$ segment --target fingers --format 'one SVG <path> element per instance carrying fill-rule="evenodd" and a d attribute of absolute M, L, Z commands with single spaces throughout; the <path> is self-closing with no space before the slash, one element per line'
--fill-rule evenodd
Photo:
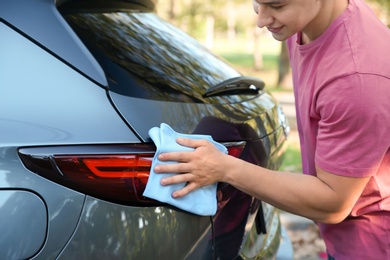
<path fill-rule="evenodd" d="M 185 196 L 196 189 L 208 185 L 212 182 L 211 178 L 207 176 L 208 170 L 201 167 L 204 163 L 205 158 L 209 158 L 207 154 L 212 154 L 216 148 L 206 140 L 202 140 L 183 138 L 178 138 L 177 140 L 178 144 L 195 149 L 194 151 L 171 152 L 159 154 L 158 158 L 161 162 L 165 161 L 165 163 L 155 165 L 154 170 L 155 173 L 176 173 L 175 175 L 168 177 L 162 178 L 160 183 L 165 186 L 175 184 L 184 183 L 188 184 L 185 187 L 172 193 L 172 198 L 179 198 Z"/>
<path fill-rule="evenodd" d="M 199 139 L 183 138 L 181 137 L 176 139 L 177 143 L 183 146 L 194 148 L 207 145 L 208 141 L 205 139 Z"/>
<path fill-rule="evenodd" d="M 184 162 L 188 162 L 188 161 L 190 157 L 190 152 L 170 152 L 168 153 L 163 153 L 158 155 L 158 159 L 161 161 L 169 161 Z"/>
<path fill-rule="evenodd" d="M 163 153 L 157 156 L 160 161 L 169 161 L 184 162 L 188 162 L 193 158 L 194 154 L 191 152 L 186 152 L 183 151 L 179 152 L 175 152 Z M 200 147 L 205 147 L 209 145 L 209 141 L 204 139 L 197 139 L 181 138 L 177 138 L 177 143 L 183 146 L 184 146 L 196 149 Z"/>
<path fill-rule="evenodd" d="M 182 183 L 186 183 L 190 181 L 189 174 L 176 174 L 176 175 L 169 177 L 162 178 L 160 182 L 163 186 L 169 185 Z"/>
<path fill-rule="evenodd" d="M 167 164 L 159 164 L 155 165 L 154 170 L 155 173 L 185 173 L 190 171 L 190 167 L 188 164 L 184 163 L 172 163 Z M 170 154 L 165 154 L 169 161 Z M 173 160 L 171 161 L 179 161 L 177 160 L 171 159 Z"/>
<path fill-rule="evenodd" d="M 186 186 L 179 190 L 172 193 L 172 197 L 175 198 L 179 198 L 185 196 L 197 188 L 197 187 L 196 183 L 190 182 L 192 183 L 188 183 Z"/>
<path fill-rule="evenodd" d="M 189 174 L 179 174 L 171 177 L 163 178 L 161 181 L 161 185 L 165 186 L 168 185 L 180 183 L 186 183 L 188 184 L 181 189 L 172 193 L 172 197 L 175 198 L 179 198 L 184 196 L 188 194 L 197 188 L 199 186 L 194 182 L 189 182 L 190 176 Z"/>

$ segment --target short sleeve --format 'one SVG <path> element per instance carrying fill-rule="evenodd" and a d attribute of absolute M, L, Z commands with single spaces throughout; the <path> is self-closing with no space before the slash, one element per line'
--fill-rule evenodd
<path fill-rule="evenodd" d="M 328 84 L 319 90 L 316 100 L 314 112 L 319 119 L 317 139 L 317 145 L 315 153 L 315 162 L 317 166 L 329 172 L 344 176 L 357 177 L 374 176 L 390 144 L 390 136 L 388 132 L 390 128 L 390 80 L 376 75 L 370 75 L 354 74 L 349 76 L 340 78 Z"/>

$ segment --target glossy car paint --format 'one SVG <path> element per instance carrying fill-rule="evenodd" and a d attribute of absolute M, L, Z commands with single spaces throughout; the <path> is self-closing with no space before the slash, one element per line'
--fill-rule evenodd
<path fill-rule="evenodd" d="M 195 216 L 166 205 L 154 206 L 124 205 L 95 198 L 48 180 L 28 170 L 21 160 L 21 155 L 46 157 L 55 154 L 99 154 L 109 147 L 112 153 L 123 152 L 123 145 L 130 146 L 151 142 L 146 130 L 163 122 L 170 124 L 178 132 L 208 134 L 221 143 L 229 142 L 246 141 L 246 146 L 241 157 L 253 163 L 270 168 L 278 168 L 285 146 L 284 142 L 288 128 L 277 102 L 266 91 L 254 97 L 242 96 L 226 98 L 215 98 L 207 103 L 156 100 L 130 96 L 110 89 L 110 81 L 99 63 L 58 11 L 57 6 L 66 5 L 66 1 L 55 2 L 48 0 L 25 1 L 17 0 L 8 1 L 0 0 L 0 152 L 0 215 L 6 225 L 2 225 L 0 240 L 0 259 L 103 259 L 107 258 L 134 259 L 168 258 L 173 259 L 209 259 L 216 255 L 230 259 L 240 254 L 242 258 L 273 257 L 285 250 L 284 245 L 289 250 L 289 243 L 281 244 L 281 225 L 275 209 L 229 186 L 221 185 L 218 190 L 219 210 L 213 218 Z M 241 75 L 231 68 L 220 73 L 201 87 L 206 89 L 219 81 Z"/>
<path fill-rule="evenodd" d="M 1 211 L 0 220 L 3 226 L 7 226 L 7 229 L 1 229 L 6 232 L 1 235 L 0 244 L 0 250 L 3 256 L 7 256 L 7 258 L 14 258 L 14 255 L 10 254 L 10 252 L 18 252 L 18 257 L 23 258 L 27 258 L 31 256 L 41 248 L 45 240 L 47 229 L 47 214 L 45 205 L 39 196 L 29 191 L 23 190 L 0 190 L 0 197 L 1 201 L 0 203 Z"/>

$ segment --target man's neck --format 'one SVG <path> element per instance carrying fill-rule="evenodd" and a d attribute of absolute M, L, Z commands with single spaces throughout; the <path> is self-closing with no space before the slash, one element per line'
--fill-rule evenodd
<path fill-rule="evenodd" d="M 323 33 L 324 33 L 334 20 L 342 14 L 347 8 L 349 4 L 349 0 L 325 0 L 321 9 L 317 17 L 312 20 L 302 31 L 301 44 L 306 44 L 311 42 L 317 38 Z"/>

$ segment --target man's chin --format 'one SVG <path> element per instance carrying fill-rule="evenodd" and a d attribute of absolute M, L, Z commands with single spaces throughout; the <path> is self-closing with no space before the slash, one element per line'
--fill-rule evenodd
<path fill-rule="evenodd" d="M 273 38 L 278 41 L 282 41 L 287 40 L 290 36 L 282 34 L 278 34 L 272 33 Z"/>

